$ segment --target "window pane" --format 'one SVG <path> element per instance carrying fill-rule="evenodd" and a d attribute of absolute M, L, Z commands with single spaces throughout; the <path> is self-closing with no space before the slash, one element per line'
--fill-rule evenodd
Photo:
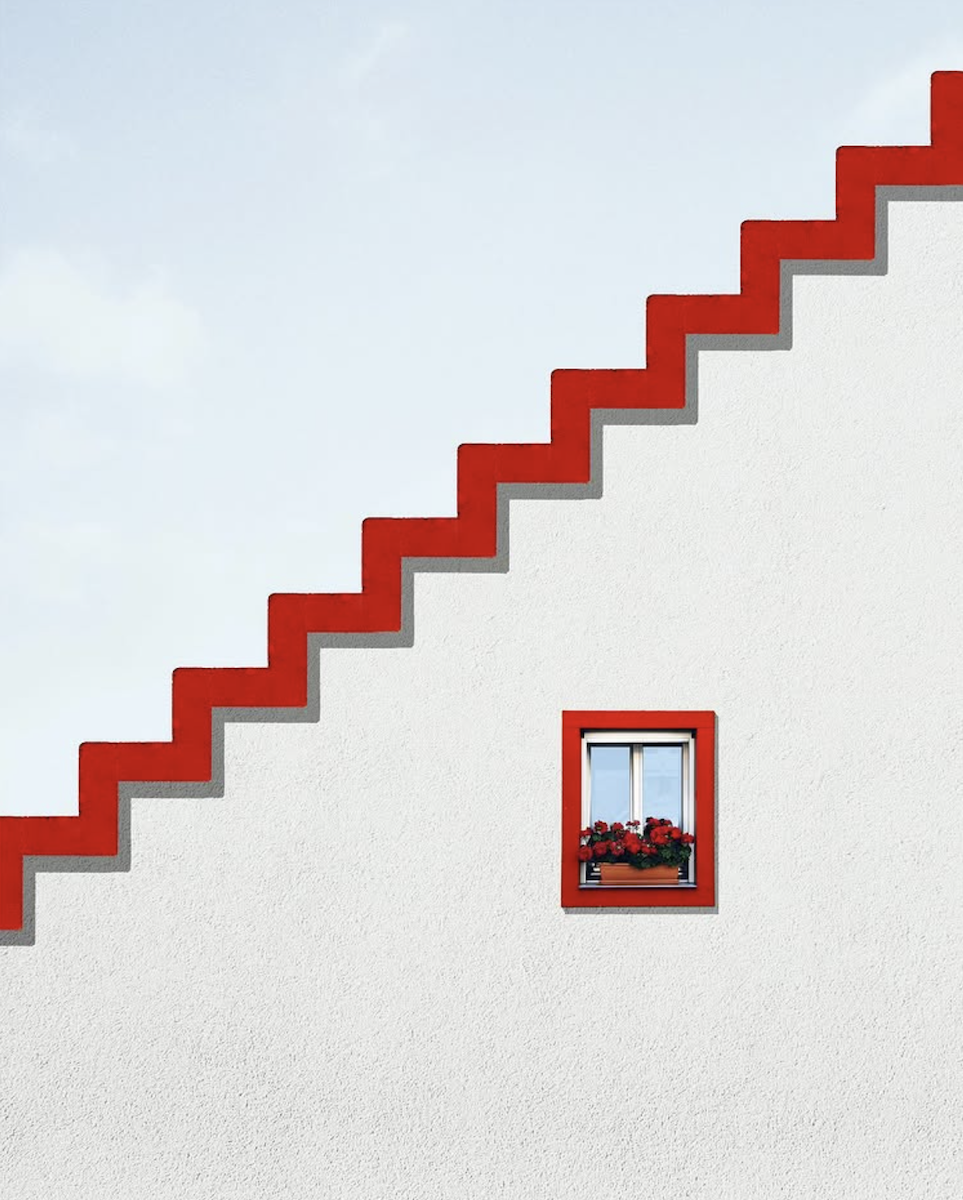
<path fill-rule="evenodd" d="M 643 775 L 643 818 L 649 817 L 668 818 L 677 826 L 682 827 L 682 747 L 670 745 L 664 746 L 646 745 L 642 751 L 643 761 L 642 767 Z"/>
<path fill-rule="evenodd" d="M 591 744 L 589 748 L 591 785 L 591 822 L 601 820 L 611 824 L 616 821 L 627 822 L 630 818 L 631 792 L 630 759 L 631 751 L 629 746 Z"/>

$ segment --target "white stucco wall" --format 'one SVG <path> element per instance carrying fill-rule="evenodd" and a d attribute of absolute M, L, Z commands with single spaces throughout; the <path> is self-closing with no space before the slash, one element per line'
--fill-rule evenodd
<path fill-rule="evenodd" d="M 961 704 L 960 530 L 963 525 L 963 203 L 892 203 L 888 275 L 796 278 L 792 351 L 702 354 L 698 425 L 606 428 L 602 499 L 513 501 L 510 574 L 416 574 L 414 648 L 323 649 L 318 725 L 228 725 L 224 799 L 134 801 L 132 872 L 37 876 L 37 945 L 0 949 L 4 1060 L 0 1139 L 0 1193 L 23 1200 L 375 1198 L 584 1200 L 585 1196 L 900 1198 L 961 1194 Z M 560 715 L 564 709 L 714 709 L 718 714 L 718 911 L 563 911 L 559 905 Z"/>

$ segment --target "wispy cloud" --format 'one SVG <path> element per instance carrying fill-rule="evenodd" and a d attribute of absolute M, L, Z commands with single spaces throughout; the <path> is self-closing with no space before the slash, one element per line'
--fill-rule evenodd
<path fill-rule="evenodd" d="M 11 578 L 16 579 L 18 596 L 27 596 L 30 603 L 77 604 L 89 594 L 91 583 L 101 571 L 117 559 L 117 533 L 104 523 L 66 514 L 60 519 L 26 518 L 15 522 L 0 533 L 0 541 Z"/>
<path fill-rule="evenodd" d="M 375 75 L 382 66 L 410 40 L 410 29 L 406 23 L 398 21 L 384 21 L 379 24 L 367 44 L 346 56 L 338 71 L 339 80 L 344 87 L 356 88 Z"/>
<path fill-rule="evenodd" d="M 929 106 L 930 76 L 936 70 L 963 70 L 963 37 L 947 37 L 924 48 L 870 87 L 844 121 L 845 138 L 855 144 L 870 143 L 890 143 L 925 144 L 929 137 Z"/>
<path fill-rule="evenodd" d="M 125 289 L 112 283 L 101 261 L 89 258 L 80 263 L 53 249 L 29 248 L 14 254 L 0 269 L 0 358 L 79 379 L 111 376 L 155 388 L 164 388 L 181 380 L 201 347 L 203 335 L 199 313 L 174 295 L 163 273 L 159 271 Z"/>
<path fill-rule="evenodd" d="M 45 128 L 26 109 L 19 109 L 0 115 L 0 147 L 6 153 L 31 165 L 44 167 L 77 158 L 77 148 L 74 142 L 64 134 Z"/>
<path fill-rule="evenodd" d="M 9 419 L 9 428 L 5 429 L 0 447 L 0 476 L 5 484 L 16 478 L 18 488 L 27 476 L 33 483 L 40 482 L 44 473 L 49 472 L 63 478 L 75 471 L 99 470 L 106 467 L 117 444 L 117 438 L 108 421 L 98 419 L 97 413 L 69 400 L 65 403 L 61 400 L 56 406 L 25 399 L 19 403 L 13 402 L 14 391 L 6 414 Z M 0 527 L 4 518 L 0 514 Z"/>
<path fill-rule="evenodd" d="M 401 140 L 398 125 L 399 102 L 397 80 L 391 78 L 412 45 L 411 29 L 405 22 L 384 20 L 375 28 L 366 42 L 345 56 L 335 70 L 333 91 L 328 104 L 328 125 L 341 137 L 352 144 L 355 153 L 359 153 L 369 173 L 378 178 L 389 175 L 396 161 Z"/>

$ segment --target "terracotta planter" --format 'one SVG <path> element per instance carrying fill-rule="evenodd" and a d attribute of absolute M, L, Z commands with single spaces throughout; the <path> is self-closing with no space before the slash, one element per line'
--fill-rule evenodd
<path fill-rule="evenodd" d="M 599 863 L 600 879 L 602 885 L 637 886 L 671 886 L 679 884 L 679 867 L 666 865 L 645 868 L 637 868 L 629 864 L 621 863 L 604 863 Z"/>

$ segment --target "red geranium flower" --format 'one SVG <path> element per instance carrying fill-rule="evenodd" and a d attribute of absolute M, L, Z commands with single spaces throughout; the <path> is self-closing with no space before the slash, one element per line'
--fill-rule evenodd
<path fill-rule="evenodd" d="M 606 822 L 601 821 L 597 821 L 594 825 L 594 830 L 599 833 L 606 833 L 609 827 Z"/>
<path fill-rule="evenodd" d="M 611 827 L 613 831 L 620 831 L 624 830 L 625 826 L 620 822 L 615 822 Z"/>
<path fill-rule="evenodd" d="M 599 858 L 603 857 L 609 850 L 611 844 L 607 841 L 601 841 L 596 843 L 592 848 L 595 856 Z"/>
<path fill-rule="evenodd" d="M 625 851 L 625 845 L 621 842 L 615 842 L 611 848 L 611 853 L 616 857 L 620 857 L 624 855 Z"/>
<path fill-rule="evenodd" d="M 682 832 L 677 828 L 672 828 L 670 831 L 670 836 L 674 839 L 680 839 L 682 836 Z"/>
<path fill-rule="evenodd" d="M 578 854 L 579 860 L 584 861 L 592 860 L 593 854 L 591 847 L 584 845 L 579 847 Z"/>
<path fill-rule="evenodd" d="M 689 844 L 693 843 L 695 839 L 691 834 L 686 833 L 683 834 L 681 839 L 684 843 Z"/>

